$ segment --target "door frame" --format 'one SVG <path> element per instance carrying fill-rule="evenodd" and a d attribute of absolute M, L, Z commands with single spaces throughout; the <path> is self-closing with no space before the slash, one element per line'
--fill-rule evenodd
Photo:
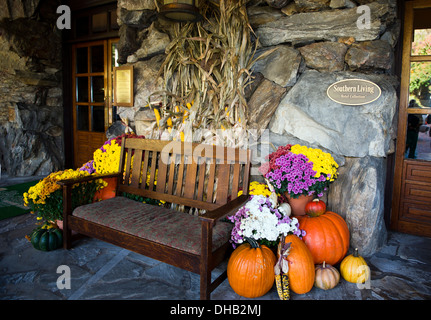
<path fill-rule="evenodd" d="M 63 84 L 63 118 L 64 168 L 73 168 L 75 160 L 74 140 L 75 138 L 73 124 L 73 107 L 72 105 L 75 94 L 72 90 L 72 46 L 77 43 L 101 40 L 105 40 L 119 38 L 119 30 L 120 26 L 110 23 L 117 20 L 117 1 L 109 0 L 92 0 L 88 1 L 82 0 L 77 0 L 69 4 L 71 9 L 72 25 L 71 30 L 64 30 L 62 33 L 62 58 L 63 70 L 62 74 Z M 91 16 L 102 12 L 107 12 L 109 19 L 107 31 L 94 33 L 91 31 L 88 35 L 80 36 L 76 34 L 76 22 L 78 18 L 85 15 L 89 16 L 89 23 L 91 23 Z"/>
<path fill-rule="evenodd" d="M 418 59 L 411 56 L 411 51 L 414 20 L 413 19 L 414 9 L 427 8 L 431 7 L 430 1 L 426 0 L 414 0 L 412 1 L 406 1 L 404 5 L 404 16 L 403 35 L 401 69 L 400 95 L 398 115 L 398 127 L 393 181 L 392 202 L 390 228 L 395 231 L 408 232 L 412 223 L 401 219 L 402 212 L 403 182 L 403 177 L 406 173 L 406 168 L 408 164 L 421 164 L 425 163 L 431 166 L 431 161 L 411 160 L 405 159 L 406 138 L 408 109 L 410 74 L 410 66 L 412 61 L 417 61 Z M 416 227 L 418 235 L 425 235 L 430 236 L 431 232 L 431 228 L 423 226 Z M 409 110 L 414 111 L 411 107 Z M 419 114 L 421 110 L 417 110 Z"/>
<path fill-rule="evenodd" d="M 76 168 L 85 163 L 76 163 L 78 156 L 80 140 L 77 127 L 77 105 L 88 105 L 88 131 L 84 132 L 90 136 L 93 135 L 100 135 L 102 132 L 93 132 L 92 127 L 92 113 L 91 109 L 93 105 L 104 106 L 104 131 L 105 133 L 108 126 L 106 116 L 107 102 L 107 98 L 106 94 L 108 89 L 108 59 L 107 55 L 108 47 L 108 40 L 99 40 L 95 41 L 90 41 L 77 43 L 72 46 L 72 93 L 73 91 L 72 100 L 72 117 L 74 156 L 74 167 Z M 88 77 L 89 80 L 87 84 L 88 100 L 87 102 L 78 102 L 76 95 L 77 90 L 76 85 L 77 74 L 76 71 L 76 52 L 78 48 L 82 48 L 84 47 L 88 48 L 87 61 L 87 73 L 80 73 L 79 76 Z M 99 45 L 103 45 L 104 72 L 91 72 L 91 60 L 90 47 Z M 104 102 L 92 102 L 92 97 L 91 93 L 92 89 L 91 77 L 96 76 L 100 76 L 103 74 L 104 80 L 104 85 L 105 91 Z"/>
<path fill-rule="evenodd" d="M 77 162 L 79 149 L 78 147 L 80 143 L 83 143 L 83 136 L 85 133 L 89 137 L 102 134 L 106 137 L 105 135 L 108 128 L 113 122 L 113 76 L 112 45 L 119 42 L 119 38 L 112 38 L 108 39 L 93 41 L 88 41 L 76 43 L 72 46 L 72 70 L 71 79 L 72 95 L 71 99 L 72 111 L 72 123 L 74 156 L 73 167 L 77 167 L 83 164 Z M 88 102 L 77 102 L 76 95 L 76 80 L 78 77 L 76 71 L 76 50 L 79 48 L 90 48 L 99 45 L 103 45 L 104 72 L 92 72 L 88 69 L 86 73 L 79 73 L 79 76 L 88 77 L 88 91 L 89 95 Z M 104 102 L 91 102 L 91 87 L 92 85 L 90 80 L 92 76 L 102 76 L 102 73 L 104 78 Z M 104 132 L 96 132 L 92 130 L 92 115 L 91 106 L 104 106 Z M 81 131 L 77 129 L 77 105 L 86 105 L 89 107 L 88 120 L 89 126 L 88 131 Z M 88 52 L 87 59 L 88 68 L 90 68 L 91 62 L 91 56 Z"/>

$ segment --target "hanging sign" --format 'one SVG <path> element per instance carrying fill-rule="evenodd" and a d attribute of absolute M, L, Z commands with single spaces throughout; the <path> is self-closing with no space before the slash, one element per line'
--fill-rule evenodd
<path fill-rule="evenodd" d="M 371 81 L 360 79 L 346 79 L 334 83 L 328 87 L 327 92 L 328 97 L 332 100 L 338 103 L 345 105 L 362 105 L 373 102 L 379 98 L 381 94 L 381 90 L 379 86 Z"/>
<path fill-rule="evenodd" d="M 116 106 L 129 107 L 133 107 L 134 103 L 133 95 L 133 66 L 121 66 L 119 67 L 114 67 L 114 105 Z"/>

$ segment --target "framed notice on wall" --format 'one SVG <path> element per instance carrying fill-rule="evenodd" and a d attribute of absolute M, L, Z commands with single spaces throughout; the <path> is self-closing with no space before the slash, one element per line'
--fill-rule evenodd
<path fill-rule="evenodd" d="M 133 96 L 134 96 L 133 91 L 133 66 L 122 66 L 118 67 L 114 67 L 114 106 L 132 107 L 134 105 Z"/>

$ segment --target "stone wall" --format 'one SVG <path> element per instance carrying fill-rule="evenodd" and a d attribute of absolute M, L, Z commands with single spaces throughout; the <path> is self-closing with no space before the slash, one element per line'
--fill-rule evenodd
<path fill-rule="evenodd" d="M 255 0 L 249 2 L 247 9 L 251 25 L 260 41 L 258 55 L 274 47 L 278 48 L 274 53 L 259 61 L 254 68 L 255 82 L 248 92 L 251 128 L 270 129 L 270 142 L 277 146 L 293 142 L 321 148 L 333 154 L 340 165 L 339 179 L 332 185 L 326 197 L 329 209 L 339 213 L 345 218 L 351 231 L 351 246 L 360 248 L 362 254 L 366 256 L 376 251 L 386 240 L 386 231 L 383 219 L 384 187 L 386 176 L 386 156 L 394 152 L 394 139 L 396 135 L 397 90 L 398 80 L 394 73 L 394 53 L 400 31 L 400 22 L 396 15 L 396 0 Z M 138 134 L 147 135 L 154 123 L 154 114 L 145 106 L 151 93 L 163 88 L 163 81 L 157 75 L 165 56 L 163 51 L 169 44 L 169 23 L 157 19 L 154 1 L 135 0 L 131 1 L 118 0 L 119 23 L 121 27 L 120 61 L 135 65 L 135 107 L 119 109 L 120 116 L 128 121 Z M 374 81 L 382 90 L 382 95 L 377 101 L 361 106 L 346 106 L 335 103 L 326 96 L 327 87 L 338 80 L 356 78 Z M 363 11 L 356 11 L 359 5 L 366 5 L 370 13 L 370 22 L 366 27 L 356 24 Z M 259 154 L 262 159 L 267 154 Z"/>
<path fill-rule="evenodd" d="M 394 151 L 394 140 L 396 136 L 396 116 L 398 104 L 397 95 L 398 80 L 394 73 L 394 53 L 400 31 L 400 23 L 396 16 L 396 1 L 295 0 L 280 9 L 273 6 L 274 1 L 266 1 L 269 5 L 250 7 L 248 11 L 251 24 L 263 46 L 262 51 L 275 46 L 291 50 L 290 56 L 301 56 L 301 64 L 286 55 L 274 61 L 261 61 L 256 71 L 263 73 L 266 78 L 287 88 L 287 93 L 281 100 L 271 119 L 269 126 L 274 144 L 299 143 L 324 149 L 334 155 L 340 165 L 339 178 L 331 187 L 327 196 L 328 208 L 342 215 L 347 221 L 351 234 L 351 246 L 359 248 L 363 255 L 370 255 L 380 248 L 387 238 L 384 220 L 384 189 L 386 177 L 386 157 Z M 374 102 L 360 106 L 350 106 L 337 104 L 326 96 L 326 89 L 336 81 L 354 78 L 368 80 L 377 84 L 382 90 L 382 96 Z M 357 21 L 363 11 L 357 11 L 358 5 L 366 5 L 371 15 L 368 28 L 358 28 Z M 278 72 L 268 72 L 272 64 Z M 285 75 L 285 81 L 280 81 L 280 75 Z M 285 66 L 286 70 L 281 70 L 277 66 Z"/>
<path fill-rule="evenodd" d="M 43 175 L 64 168 L 63 131 L 63 110 L 61 74 L 62 67 L 61 54 L 61 35 L 55 26 L 56 18 L 56 9 L 61 2 L 54 0 L 23 0 L 19 1 L 11 0 L 0 0 L 0 156 L 2 172 L 12 176 Z"/>

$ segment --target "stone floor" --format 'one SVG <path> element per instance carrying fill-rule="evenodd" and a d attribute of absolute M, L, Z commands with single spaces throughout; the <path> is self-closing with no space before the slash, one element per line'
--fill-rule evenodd
<path fill-rule="evenodd" d="M 199 276 L 100 241 L 95 239 L 84 238 L 76 242 L 71 250 L 60 249 L 49 252 L 36 251 L 25 237 L 35 226 L 35 217 L 29 214 L 0 221 L 0 300 L 199 300 Z M 342 279 L 334 289 L 326 291 L 316 288 L 303 295 L 291 294 L 291 300 L 431 300 L 431 238 L 420 237 L 399 233 L 389 232 L 387 244 L 377 253 L 366 259 L 371 269 L 371 279 L 365 288 L 360 288 L 355 284 L 349 283 Z M 217 300 L 243 301 L 279 300 L 275 288 L 259 299 L 247 299 L 235 294 L 226 279 L 212 294 L 212 299 Z M 62 268 L 70 269 L 70 288 L 61 288 L 69 282 L 62 280 L 67 273 Z M 221 271 L 216 270 L 213 275 Z"/>

